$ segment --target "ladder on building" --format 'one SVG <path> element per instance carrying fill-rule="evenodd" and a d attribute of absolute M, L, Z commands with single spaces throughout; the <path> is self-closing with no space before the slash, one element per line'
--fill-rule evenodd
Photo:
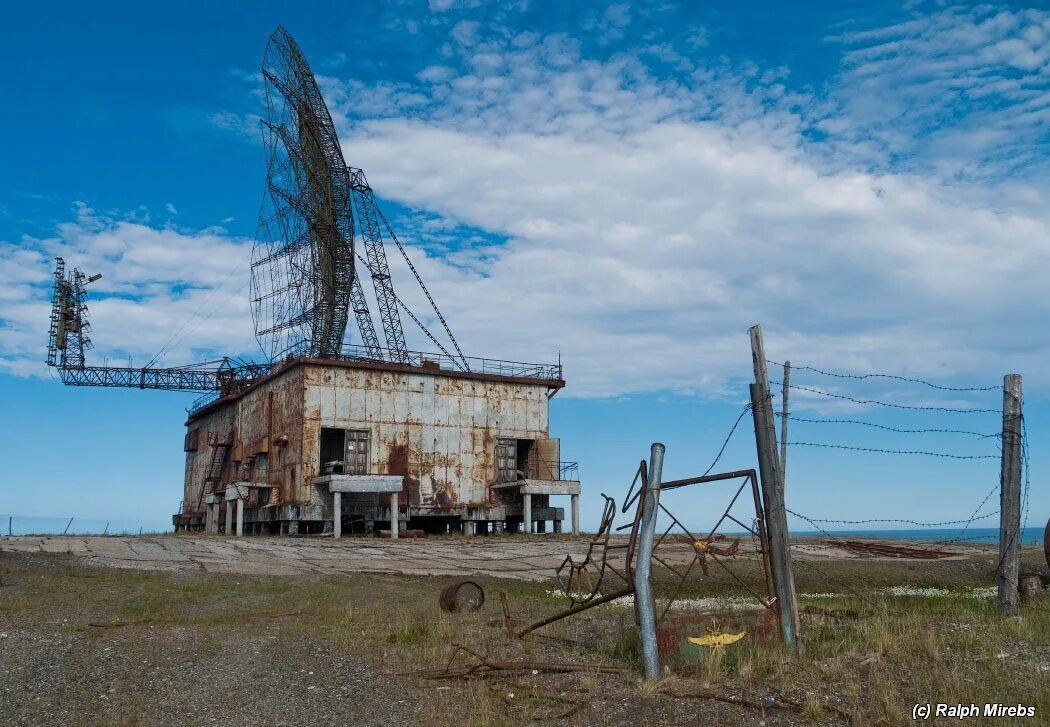
<path fill-rule="evenodd" d="M 200 491 L 197 508 L 197 512 L 202 511 L 204 494 L 214 492 L 215 488 L 221 481 L 224 473 L 229 452 L 232 447 L 232 436 L 221 442 L 216 440 L 211 442 L 211 456 Z"/>

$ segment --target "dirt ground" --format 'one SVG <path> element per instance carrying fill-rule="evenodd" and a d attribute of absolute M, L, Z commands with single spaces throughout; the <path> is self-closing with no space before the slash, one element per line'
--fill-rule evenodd
<path fill-rule="evenodd" d="M 1024 605 L 1021 619 L 999 619 L 994 613 L 994 552 L 981 545 L 959 550 L 954 558 L 930 561 L 862 557 L 815 541 L 796 544 L 796 579 L 802 605 L 817 609 L 803 616 L 804 657 L 793 657 L 776 640 L 747 637 L 732 646 L 708 650 L 653 685 L 640 680 L 639 649 L 630 604 L 611 603 L 552 625 L 523 640 L 507 637 L 498 594 L 504 590 L 515 623 L 528 623 L 565 607 L 552 573 L 567 553 L 582 556 L 587 542 L 566 537 L 487 539 L 437 538 L 397 541 L 164 536 L 116 538 L 0 538 L 0 722 L 18 725 L 172 724 L 517 724 L 534 720 L 573 725 L 786 724 L 906 724 L 914 703 L 995 701 L 1036 705 L 1039 715 L 1031 724 L 1046 723 L 1050 710 L 1050 621 L 1046 597 Z M 713 567 L 705 578 L 693 573 L 679 594 L 682 608 L 710 609 L 710 599 L 746 601 L 762 583 L 760 560 L 752 551 L 733 559 L 736 578 Z M 495 659 L 579 668 L 572 673 L 550 673 L 544 668 L 463 678 L 428 678 L 421 670 L 442 670 L 458 644 Z M 467 574 L 483 586 L 487 600 L 478 612 L 449 614 L 437 608 L 440 589 Z M 1026 569 L 1046 573 L 1041 550 L 1025 549 Z M 689 561 L 689 547 L 668 552 L 669 566 Z M 475 658 L 461 653 L 453 668 L 476 664 Z M 657 579 L 657 596 L 666 595 L 671 578 Z"/>

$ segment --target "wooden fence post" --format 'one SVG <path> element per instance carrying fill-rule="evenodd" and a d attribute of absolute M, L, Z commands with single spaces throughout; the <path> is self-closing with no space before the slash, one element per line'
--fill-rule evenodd
<path fill-rule="evenodd" d="M 750 329 L 755 379 L 756 383 L 750 386 L 750 391 L 768 540 L 770 549 L 770 562 L 784 642 L 798 653 L 802 650 L 799 617 L 794 582 L 784 496 L 784 487 L 777 450 L 777 441 L 774 423 L 761 327 L 757 325 Z"/>
<path fill-rule="evenodd" d="M 999 563 L 997 571 L 997 610 L 1002 617 L 1018 615 L 1020 554 L 1021 463 L 1022 451 L 1022 377 L 1018 374 L 1011 374 L 1004 377 L 1001 476 L 999 555 Z"/>

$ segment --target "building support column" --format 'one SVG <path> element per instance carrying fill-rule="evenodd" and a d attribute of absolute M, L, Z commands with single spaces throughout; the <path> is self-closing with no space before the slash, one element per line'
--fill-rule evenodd
<path fill-rule="evenodd" d="M 532 521 L 531 494 L 523 494 L 523 534 L 531 534 L 532 530 Z"/>
<path fill-rule="evenodd" d="M 243 536 L 244 522 L 244 501 L 240 496 L 236 501 L 236 536 L 239 537 Z"/>
<path fill-rule="evenodd" d="M 228 536 L 232 534 L 233 530 L 233 514 L 232 501 L 227 500 L 225 510 L 225 534 Z"/>
<path fill-rule="evenodd" d="M 333 538 L 338 540 L 341 536 L 341 492 L 333 492 Z"/>
<path fill-rule="evenodd" d="M 399 524 L 398 501 L 399 493 L 393 491 L 390 495 L 390 523 L 391 539 L 397 539 L 399 536 Z"/>
<path fill-rule="evenodd" d="M 553 528 L 553 532 L 556 534 L 560 534 L 562 531 L 562 520 L 558 519 L 552 520 Z"/>
<path fill-rule="evenodd" d="M 494 535 L 504 535 L 505 524 L 503 520 L 498 520 L 494 522 Z"/>
<path fill-rule="evenodd" d="M 579 495 L 574 493 L 571 498 L 572 535 L 580 535 L 579 516 Z"/>

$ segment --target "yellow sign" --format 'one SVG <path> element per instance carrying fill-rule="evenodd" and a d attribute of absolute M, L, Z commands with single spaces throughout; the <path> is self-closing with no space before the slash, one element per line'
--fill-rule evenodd
<path fill-rule="evenodd" d="M 705 646 L 713 648 L 721 648 L 734 643 L 740 640 L 746 635 L 746 631 L 734 634 L 728 633 L 717 633 L 699 637 L 688 637 L 689 642 L 699 646 Z"/>

